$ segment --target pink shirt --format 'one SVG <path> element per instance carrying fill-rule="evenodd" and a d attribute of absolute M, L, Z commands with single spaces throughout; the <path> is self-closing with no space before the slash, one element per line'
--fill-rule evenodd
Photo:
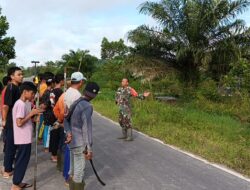
<path fill-rule="evenodd" d="M 30 118 L 23 126 L 19 127 L 18 128 L 17 124 L 16 120 L 19 118 L 24 118 L 28 115 L 31 110 L 31 103 L 29 102 L 23 102 L 21 99 L 17 100 L 13 108 L 12 114 L 13 118 L 14 139 L 14 144 L 18 145 L 19 144 L 28 144 L 32 143 L 32 136 L 33 128 L 32 121 Z"/>

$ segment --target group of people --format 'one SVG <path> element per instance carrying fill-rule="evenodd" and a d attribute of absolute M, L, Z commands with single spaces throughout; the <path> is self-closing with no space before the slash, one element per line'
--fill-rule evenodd
<path fill-rule="evenodd" d="M 38 130 L 38 140 L 43 144 L 44 152 L 51 152 L 51 161 L 57 163 L 59 171 L 62 167 L 65 180 L 69 185 L 70 190 L 83 190 L 85 185 L 84 178 L 85 160 L 92 159 L 92 120 L 93 108 L 89 101 L 95 98 L 98 93 L 100 88 L 96 82 L 89 82 L 85 85 L 87 80 L 81 72 L 74 72 L 71 76 L 70 80 L 66 89 L 64 75 L 47 72 L 39 75 L 39 80 L 36 79 L 32 82 L 29 81 L 23 82 L 23 75 L 22 70 L 18 67 L 13 67 L 8 70 L 7 76 L 3 78 L 4 88 L 1 89 L 1 111 L 3 132 L 4 150 L 4 167 L 2 173 L 3 178 L 9 178 L 13 176 L 13 184 L 10 190 L 19 190 L 33 186 L 23 181 L 31 155 L 31 147 L 33 140 L 35 125 L 37 122 Z M 147 91 L 143 95 L 139 95 L 133 88 L 129 87 L 129 82 L 127 78 L 124 78 L 121 83 L 121 87 L 117 91 L 115 97 L 115 101 L 119 108 L 119 122 L 122 128 L 122 136 L 118 139 L 123 139 L 129 141 L 133 141 L 132 131 L 130 97 L 134 96 L 143 99 L 149 95 Z M 81 90 L 84 85 L 85 87 L 81 94 Z M 63 160 L 63 167 L 60 166 Z"/>

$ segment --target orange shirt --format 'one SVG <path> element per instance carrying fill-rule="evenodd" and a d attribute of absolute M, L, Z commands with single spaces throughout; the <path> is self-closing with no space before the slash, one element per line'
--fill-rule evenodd
<path fill-rule="evenodd" d="M 54 114 L 60 123 L 62 123 L 64 119 L 64 99 L 65 93 L 63 93 L 59 98 L 56 104 L 57 105 L 55 105 L 53 110 Z"/>

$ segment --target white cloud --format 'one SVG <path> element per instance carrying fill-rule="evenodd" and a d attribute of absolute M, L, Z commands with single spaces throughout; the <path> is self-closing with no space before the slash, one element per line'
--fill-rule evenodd
<path fill-rule="evenodd" d="M 126 41 L 126 35 L 128 31 L 133 29 L 142 24 L 154 25 L 153 19 L 144 15 L 139 15 L 137 7 L 147 0 L 91 0 L 93 1 L 82 0 L 0 0 L 0 5 L 2 8 L 2 13 L 7 16 L 10 26 L 8 33 L 9 36 L 13 36 L 17 39 L 16 50 L 16 59 L 14 60 L 18 65 L 27 66 L 31 65 L 30 61 L 35 59 L 44 62 L 48 60 L 57 60 L 61 58 L 62 54 L 66 53 L 71 49 L 89 49 L 91 54 L 100 57 L 100 49 L 101 41 L 104 36 L 111 40 L 117 40 L 122 37 Z"/>
<path fill-rule="evenodd" d="M 100 47 L 101 41 L 104 36 L 111 40 L 117 40 L 121 38 L 125 39 L 127 32 L 141 24 L 143 24 L 147 17 L 138 14 L 137 7 L 145 0 L 104 0 L 106 1 L 94 0 L 90 1 L 84 0 L 74 0 L 70 1 L 66 0 L 8 0 L 0 0 L 0 4 L 2 7 L 2 13 L 7 16 L 8 21 L 10 24 L 8 35 L 15 37 L 17 41 L 16 48 L 16 59 L 14 60 L 18 65 L 27 66 L 31 65 L 30 61 L 34 59 L 39 60 L 42 62 L 49 60 L 57 60 L 61 58 L 62 54 L 67 53 L 69 49 L 89 49 L 91 54 L 100 57 Z"/>

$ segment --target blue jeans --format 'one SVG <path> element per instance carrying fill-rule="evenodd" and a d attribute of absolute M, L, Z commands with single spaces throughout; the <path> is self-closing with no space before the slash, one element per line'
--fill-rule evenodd
<path fill-rule="evenodd" d="M 69 178 L 69 174 L 70 162 L 70 151 L 68 145 L 66 145 L 64 151 L 64 166 L 63 175 L 65 179 L 66 180 L 70 179 Z"/>
<path fill-rule="evenodd" d="M 85 158 L 83 153 L 84 149 L 84 147 L 78 147 L 70 149 L 70 168 L 69 175 L 72 175 L 73 177 L 73 181 L 77 183 L 82 183 L 84 178 L 85 162 Z"/>

